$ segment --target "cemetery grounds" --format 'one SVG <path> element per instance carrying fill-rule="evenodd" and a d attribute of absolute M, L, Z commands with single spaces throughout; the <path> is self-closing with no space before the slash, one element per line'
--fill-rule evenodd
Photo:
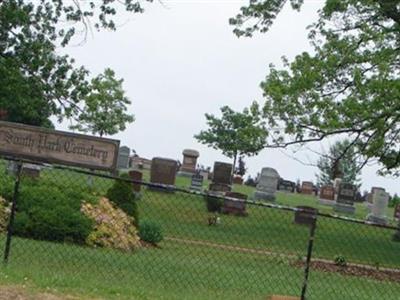
<path fill-rule="evenodd" d="M 293 224 L 294 212 L 289 209 L 261 205 L 248 201 L 247 206 L 248 216 L 221 215 L 219 224 L 209 225 L 208 220 L 215 216 L 206 210 L 205 197 L 200 193 L 191 193 L 179 188 L 187 188 L 190 184 L 190 178 L 177 177 L 177 190 L 151 190 L 144 184 L 141 188 L 141 197 L 138 201 L 140 218 L 157 222 L 162 228 L 164 239 L 158 246 L 146 245 L 132 253 L 106 248 L 96 248 L 74 244 L 69 241 L 53 242 L 35 239 L 31 237 L 13 237 L 9 261 L 0 267 L 0 285 L 21 287 L 33 293 L 46 292 L 80 298 L 131 299 L 265 299 L 268 295 L 276 294 L 300 297 L 303 286 L 310 231 L 309 227 Z M 392 241 L 394 230 L 320 216 L 317 220 L 306 295 L 306 299 L 400 299 L 400 243 Z M 93 175 L 93 185 L 88 187 L 87 174 L 67 169 L 49 167 L 42 170 L 38 184 L 44 187 L 58 188 L 69 195 L 76 193 L 95 199 L 103 197 L 115 180 Z M 315 197 L 297 194 L 277 193 L 278 204 L 286 206 L 308 205 L 316 207 L 323 213 L 332 213 L 332 208 L 318 205 Z M 10 195 L 14 177 L 3 174 L 0 180 L 1 196 Z M 244 186 L 234 186 L 234 190 L 252 196 L 255 188 Z M 368 210 L 358 203 L 355 218 L 364 219 Z M 31 179 L 23 177 L 21 183 L 21 192 L 27 191 Z M 0 250 L 5 248 L 5 233 L 0 235 Z M 0 162 L 0 173 L 5 174 L 6 160 Z M 148 181 L 148 173 L 144 173 L 144 182 Z M 50 197 L 45 192 L 38 197 Z M 205 189 L 209 182 L 204 182 Z M 388 216 L 394 215 L 390 210 Z"/>

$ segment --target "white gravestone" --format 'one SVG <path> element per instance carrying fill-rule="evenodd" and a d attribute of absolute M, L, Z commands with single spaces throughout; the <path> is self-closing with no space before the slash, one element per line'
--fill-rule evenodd
<path fill-rule="evenodd" d="M 121 147 L 120 147 L 118 155 L 117 166 L 118 169 L 128 169 L 129 167 L 129 162 L 130 148 L 125 146 Z"/>
<path fill-rule="evenodd" d="M 389 199 L 389 194 L 384 191 L 385 190 L 377 189 L 379 190 L 375 190 L 372 196 L 373 204 L 371 209 L 371 213 L 367 216 L 367 220 L 374 223 L 383 224 L 387 224 L 387 218 L 385 213 L 388 205 Z"/>
<path fill-rule="evenodd" d="M 271 202 L 275 202 L 276 196 L 275 198 L 275 194 L 277 190 L 278 182 L 280 177 L 278 173 L 275 169 L 271 168 L 263 168 L 260 175 L 258 183 L 256 188 L 257 190 L 254 195 L 254 199 L 257 200 L 267 201 Z"/>

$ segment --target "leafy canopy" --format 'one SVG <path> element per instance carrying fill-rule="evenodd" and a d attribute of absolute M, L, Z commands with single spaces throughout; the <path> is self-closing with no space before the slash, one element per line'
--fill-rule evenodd
<path fill-rule="evenodd" d="M 360 172 L 357 159 L 358 160 L 353 147 L 350 146 L 350 141 L 346 139 L 344 140 L 335 142 L 329 149 L 328 153 L 322 155 L 318 161 L 317 165 L 320 172 L 317 176 L 317 183 L 319 186 L 331 184 L 336 177 L 340 176 L 344 182 L 353 184 L 357 186 L 361 186 L 361 182 L 359 178 Z M 341 154 L 345 153 L 345 155 Z M 351 147 L 348 149 L 346 148 Z"/>
<path fill-rule="evenodd" d="M 55 49 L 68 45 L 74 37 L 83 32 L 79 39 L 85 39 L 88 31 L 93 27 L 98 30 L 103 29 L 116 30 L 114 19 L 118 13 L 123 10 L 135 13 L 141 13 L 143 9 L 140 2 L 131 0 L 118 1 L 114 0 L 81 1 L 51 0 L 28 1 L 22 0 L 8 0 L 0 2 L 0 108 L 8 111 L 8 120 L 43 126 L 50 126 L 49 117 L 55 115 L 61 120 L 65 117 L 77 116 L 82 111 L 81 106 L 83 100 L 90 90 L 88 78 L 89 72 L 83 67 L 76 67 L 72 58 L 67 55 L 62 55 Z"/>
<path fill-rule="evenodd" d="M 76 118 L 77 124 L 69 127 L 72 129 L 76 129 L 80 131 L 92 133 L 94 135 L 112 135 L 117 133 L 126 129 L 126 123 L 130 123 L 134 121 L 134 117 L 126 112 L 127 110 L 127 105 L 131 104 L 130 100 L 124 95 L 124 91 L 122 87 L 123 80 L 117 80 L 115 77 L 115 73 L 110 69 L 106 69 L 104 73 L 92 79 L 89 93 L 85 98 L 85 105 L 81 114 Z"/>
<path fill-rule="evenodd" d="M 275 147 L 285 147 L 289 145 L 323 140 L 333 135 L 346 135 L 356 152 L 364 158 L 361 167 L 372 160 L 381 163 L 381 173 L 389 173 L 399 175 L 400 159 L 400 72 L 400 3 L 396 0 L 326 0 L 324 6 L 319 13 L 319 20 L 310 27 L 309 38 L 313 46 L 313 53 L 300 53 L 293 61 L 283 60 L 285 68 L 279 69 L 271 65 L 269 73 L 261 84 L 266 101 L 263 112 L 268 124 L 276 134 L 272 135 L 268 145 Z M 230 21 L 235 27 L 235 33 L 240 36 L 250 36 L 257 31 L 267 31 L 287 0 L 252 0 L 247 7 L 242 8 L 241 13 Z M 296 9 L 300 9 L 303 1 L 290 0 L 291 5 Z"/>
<path fill-rule="evenodd" d="M 260 118 L 260 113 L 258 103 L 253 103 L 250 109 L 246 108 L 241 112 L 236 112 L 227 106 L 222 107 L 221 110 L 222 116 L 219 118 L 211 114 L 206 114 L 208 129 L 194 136 L 200 143 L 205 144 L 217 150 L 221 150 L 223 154 L 236 161 L 237 156 L 250 156 L 258 154 L 265 146 L 266 142 L 267 133 L 264 122 Z"/>

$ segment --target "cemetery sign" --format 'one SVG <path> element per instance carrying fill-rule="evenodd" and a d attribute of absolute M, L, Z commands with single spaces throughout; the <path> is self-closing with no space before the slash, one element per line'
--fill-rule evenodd
<path fill-rule="evenodd" d="M 78 134 L 64 132 L 8 122 L 0 121 L 0 154 L 5 156 L 16 157 L 40 162 L 51 163 L 94 169 L 111 171 L 115 170 L 118 155 L 119 145 L 119 141 Z"/>

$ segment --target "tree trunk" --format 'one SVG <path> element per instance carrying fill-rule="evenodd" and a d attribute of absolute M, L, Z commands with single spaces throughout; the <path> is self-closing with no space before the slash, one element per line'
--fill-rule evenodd
<path fill-rule="evenodd" d="M 233 178 L 235 171 L 236 167 L 237 155 L 239 154 L 235 153 L 234 156 L 233 165 L 231 175 L 231 182 L 233 182 Z"/>

